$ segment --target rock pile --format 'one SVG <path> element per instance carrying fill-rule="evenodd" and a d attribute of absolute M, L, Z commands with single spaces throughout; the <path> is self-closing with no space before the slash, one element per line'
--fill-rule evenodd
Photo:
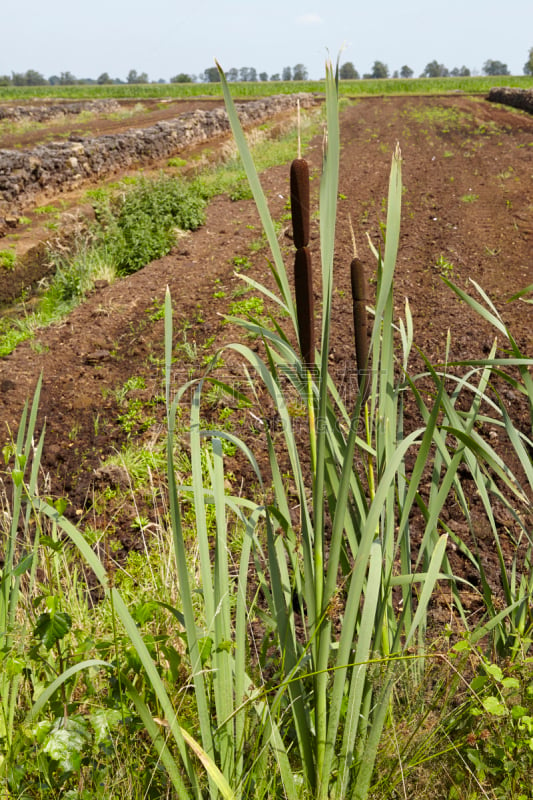
<path fill-rule="evenodd" d="M 490 89 L 487 99 L 492 102 L 495 102 L 511 106 L 528 112 L 533 114 L 533 89 L 525 89 L 502 87 L 494 87 Z"/>
<path fill-rule="evenodd" d="M 62 191 L 76 187 L 85 181 L 104 176 L 154 160 L 175 155 L 186 146 L 202 142 L 229 131 L 229 121 L 225 110 L 219 108 L 209 111 L 201 110 L 185 113 L 172 120 L 160 122 L 153 126 L 95 138 L 71 135 L 70 139 L 39 146 L 27 151 L 0 150 L 0 228 L 1 217 L 13 212 L 23 202 L 28 203 L 34 196 L 46 194 L 53 196 Z M 236 106 L 243 126 L 254 126 L 271 117 L 296 108 L 297 98 L 302 106 L 309 106 L 321 100 L 312 94 L 274 96 Z"/>
<path fill-rule="evenodd" d="M 76 116 L 83 112 L 100 113 L 112 113 L 120 111 L 120 104 L 114 100 L 96 100 L 89 101 L 54 103 L 49 103 L 41 105 L 0 106 L 0 120 L 19 121 L 29 119 L 38 122 L 45 122 L 65 116 Z"/>

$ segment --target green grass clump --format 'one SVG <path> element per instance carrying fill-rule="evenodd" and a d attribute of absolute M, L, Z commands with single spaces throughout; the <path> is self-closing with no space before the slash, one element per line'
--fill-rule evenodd
<path fill-rule="evenodd" d="M 206 200 L 192 186 L 174 178 L 162 175 L 155 180 L 141 179 L 120 199 L 116 199 L 102 208 L 97 206 L 97 212 L 105 222 L 103 232 L 103 238 L 110 247 L 118 273 L 124 275 L 134 272 L 156 259 L 168 253 L 176 241 L 177 230 L 194 230 L 204 223 Z"/>
<path fill-rule="evenodd" d="M 0 269 L 10 270 L 14 269 L 16 258 L 14 251 L 10 250 L 0 250 Z"/>

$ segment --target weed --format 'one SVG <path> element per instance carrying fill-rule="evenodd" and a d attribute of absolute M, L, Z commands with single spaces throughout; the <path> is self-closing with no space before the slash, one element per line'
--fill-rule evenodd
<path fill-rule="evenodd" d="M 2 268 L 6 270 L 13 270 L 15 266 L 16 258 L 14 251 L 10 250 L 0 250 L 0 269 Z"/>
<path fill-rule="evenodd" d="M 502 171 L 502 172 L 498 173 L 496 177 L 500 180 L 503 181 L 507 180 L 513 176 L 514 174 L 514 169 L 510 166 L 509 168 Z"/>
<path fill-rule="evenodd" d="M 454 270 L 454 266 L 445 256 L 441 254 L 437 260 L 435 266 L 440 275 L 449 278 L 453 277 Z"/>
<path fill-rule="evenodd" d="M 243 270 L 247 270 L 252 267 L 252 263 L 248 257 L 244 256 L 237 256 L 232 259 L 233 264 L 237 269 L 238 271 Z"/>
<path fill-rule="evenodd" d="M 263 299 L 257 296 L 252 296 L 242 300 L 237 300 L 231 303 L 230 308 L 230 315 L 234 316 L 255 317 L 262 315 L 264 310 Z"/>
<path fill-rule="evenodd" d="M 38 215 L 45 215 L 50 214 L 59 215 L 60 209 L 53 205 L 46 205 L 44 206 L 36 207 L 33 212 Z"/>
<path fill-rule="evenodd" d="M 186 160 L 183 159 L 179 157 L 172 157 L 174 158 L 170 158 L 167 162 L 167 166 L 169 167 L 173 167 L 177 168 L 185 166 L 187 164 Z"/>
<path fill-rule="evenodd" d="M 251 242 L 249 246 L 252 253 L 254 253 L 258 252 L 263 249 L 266 245 L 266 240 L 263 236 L 263 238 L 257 239 Z"/>
<path fill-rule="evenodd" d="M 152 322 L 158 321 L 164 317 L 164 303 L 154 300 L 151 307 L 146 310 L 149 320 Z"/>
<path fill-rule="evenodd" d="M 460 199 L 461 201 L 462 202 L 467 204 L 476 202 L 479 198 L 479 194 L 469 193 L 468 194 L 462 195 Z"/>
<path fill-rule="evenodd" d="M 126 193 L 125 197 L 96 204 L 96 212 L 105 222 L 106 239 L 112 249 L 114 259 L 120 274 L 128 274 L 137 270 L 169 252 L 176 239 L 176 229 L 194 230 L 204 223 L 206 201 L 193 187 L 173 178 L 163 176 L 154 180 L 140 179 L 132 190 Z M 117 210 L 116 217 L 112 212 L 114 204 Z"/>
<path fill-rule="evenodd" d="M 252 199 L 252 195 L 246 176 L 243 174 L 237 178 L 232 188 L 228 192 L 229 200 L 235 201 Z"/>

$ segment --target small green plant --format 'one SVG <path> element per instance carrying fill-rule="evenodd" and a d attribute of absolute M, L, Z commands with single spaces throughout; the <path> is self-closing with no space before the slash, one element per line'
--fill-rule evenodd
<path fill-rule="evenodd" d="M 252 263 L 248 257 L 244 256 L 237 256 L 232 259 L 233 264 L 237 269 L 238 271 L 243 270 L 247 270 L 252 267 Z"/>
<path fill-rule="evenodd" d="M 152 322 L 158 321 L 164 317 L 164 303 L 154 300 L 151 307 L 146 310 L 149 320 Z"/>
<path fill-rule="evenodd" d="M 13 270 L 15 266 L 16 258 L 15 252 L 11 250 L 0 250 L 0 268 L 8 270 Z"/>
<path fill-rule="evenodd" d="M 114 261 L 120 274 L 128 274 L 136 271 L 151 261 L 168 253 L 175 242 L 177 230 L 194 230 L 204 223 L 206 199 L 198 193 L 197 186 L 163 175 L 153 180 L 142 178 L 137 180 L 131 189 L 114 197 L 106 194 L 103 198 L 94 200 L 95 211 L 103 227 L 104 240 L 112 252 Z"/>
<path fill-rule="evenodd" d="M 170 158 L 167 162 L 167 166 L 177 168 L 185 166 L 187 164 L 186 160 L 183 159 L 179 157 L 172 157 L 174 158 Z"/>
<path fill-rule="evenodd" d="M 36 207 L 33 212 L 38 215 L 44 215 L 51 214 L 58 215 L 60 210 L 59 208 L 53 205 L 43 205 L 45 206 Z"/>
<path fill-rule="evenodd" d="M 440 275 L 450 278 L 453 276 L 454 270 L 454 266 L 445 256 L 441 254 L 437 260 L 435 266 Z"/>
<path fill-rule="evenodd" d="M 256 317 L 261 316 L 264 311 L 263 298 L 253 295 L 241 300 L 235 300 L 231 303 L 229 312 L 231 316 Z"/>
<path fill-rule="evenodd" d="M 234 184 L 230 189 L 228 193 L 230 200 L 235 201 L 252 199 L 252 194 L 246 177 L 243 173 L 237 179 Z"/>
<path fill-rule="evenodd" d="M 461 202 L 465 203 L 467 204 L 476 202 L 479 198 L 479 195 L 474 193 L 468 193 L 461 196 Z"/>
<path fill-rule="evenodd" d="M 469 684 L 467 697 L 456 712 L 456 734 L 462 743 L 457 746 L 459 754 L 470 767 L 463 775 L 463 782 L 473 775 L 480 788 L 493 792 L 493 796 L 500 799 L 514 798 L 528 800 L 532 797 L 530 777 L 533 773 L 533 685 L 532 680 L 533 658 L 524 658 L 504 666 L 490 661 L 478 647 L 473 647 L 466 637 L 452 648 L 452 657 L 467 652 L 476 674 Z"/>

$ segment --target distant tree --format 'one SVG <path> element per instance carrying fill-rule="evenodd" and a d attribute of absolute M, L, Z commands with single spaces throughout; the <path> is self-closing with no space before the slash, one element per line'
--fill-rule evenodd
<path fill-rule="evenodd" d="M 385 79 L 389 77 L 389 70 L 387 65 L 380 61 L 375 61 L 373 65 L 372 71 L 370 74 L 370 78 L 375 79 Z"/>
<path fill-rule="evenodd" d="M 340 67 L 339 74 L 340 79 L 345 80 L 356 80 L 360 77 L 358 72 L 355 68 L 352 62 L 346 62 Z"/>
<path fill-rule="evenodd" d="M 48 78 L 48 84 L 52 86 L 54 86 L 59 85 L 60 81 L 60 77 L 56 75 L 53 75 Z"/>
<path fill-rule="evenodd" d="M 308 79 L 308 73 L 307 69 L 304 64 L 298 63 L 293 68 L 292 79 L 294 80 L 303 81 Z"/>
<path fill-rule="evenodd" d="M 449 77 L 449 70 L 443 65 L 434 60 L 426 65 L 421 77 L 433 78 L 444 77 Z"/>
<path fill-rule="evenodd" d="M 147 73 L 143 72 L 139 74 L 134 70 L 130 70 L 127 76 L 127 84 L 141 84 L 148 83 L 149 79 Z"/>
<path fill-rule="evenodd" d="M 40 73 L 34 70 L 29 70 L 25 73 L 26 85 L 31 86 L 46 85 L 47 81 L 45 77 Z"/>
<path fill-rule="evenodd" d="M 401 67 L 400 72 L 400 77 L 404 79 L 408 79 L 412 78 L 414 73 L 413 69 L 408 66 L 409 65 L 405 65 Z"/>
<path fill-rule="evenodd" d="M 211 83 L 212 82 L 217 83 L 215 82 L 220 82 L 220 77 L 217 67 L 209 67 L 202 73 L 201 78 L 202 81 Z"/>
<path fill-rule="evenodd" d="M 270 81 L 279 81 L 281 80 L 280 75 L 279 73 L 275 73 L 270 76 Z"/>
<path fill-rule="evenodd" d="M 7 86 L 11 85 L 12 81 L 11 77 L 7 75 L 0 75 L 0 86 Z"/>
<path fill-rule="evenodd" d="M 193 83 L 191 75 L 184 73 L 180 73 L 170 78 L 170 83 Z"/>
<path fill-rule="evenodd" d="M 231 82 L 235 82 L 238 81 L 239 77 L 239 71 L 234 67 L 230 69 L 229 69 L 226 75 L 227 80 Z"/>
<path fill-rule="evenodd" d="M 112 80 L 107 72 L 105 72 L 98 76 L 97 80 L 97 84 L 101 85 L 110 84 L 112 83 Z"/>
<path fill-rule="evenodd" d="M 24 73 L 12 73 L 11 81 L 13 86 L 29 86 L 46 85 L 48 82 L 46 78 L 40 73 L 34 70 L 29 70 Z"/>
<path fill-rule="evenodd" d="M 528 59 L 524 66 L 523 71 L 525 75 L 533 75 L 533 47 L 529 49 Z"/>
<path fill-rule="evenodd" d="M 281 76 L 283 81 L 288 81 L 292 80 L 292 71 L 291 67 L 288 67 L 288 66 L 283 68 L 282 72 L 282 76 Z"/>
<path fill-rule="evenodd" d="M 392 72 L 392 77 L 393 79 L 397 79 L 399 78 L 399 74 L 398 70 L 394 70 L 393 74 Z"/>
<path fill-rule="evenodd" d="M 266 72 L 263 72 L 259 73 L 259 80 L 262 82 L 267 82 L 268 80 L 268 75 Z"/>
<path fill-rule="evenodd" d="M 257 70 L 253 67 L 249 69 L 248 81 L 257 82 Z"/>
<path fill-rule="evenodd" d="M 73 85 L 77 83 L 77 79 L 70 71 L 60 73 L 59 81 L 60 85 Z"/>
<path fill-rule="evenodd" d="M 467 77 L 471 75 L 470 69 L 463 65 L 461 68 L 454 67 L 450 72 L 450 75 L 454 77 Z"/>
<path fill-rule="evenodd" d="M 489 76 L 510 75 L 507 64 L 497 60 L 488 59 L 484 64 L 482 70 L 485 75 Z"/>

